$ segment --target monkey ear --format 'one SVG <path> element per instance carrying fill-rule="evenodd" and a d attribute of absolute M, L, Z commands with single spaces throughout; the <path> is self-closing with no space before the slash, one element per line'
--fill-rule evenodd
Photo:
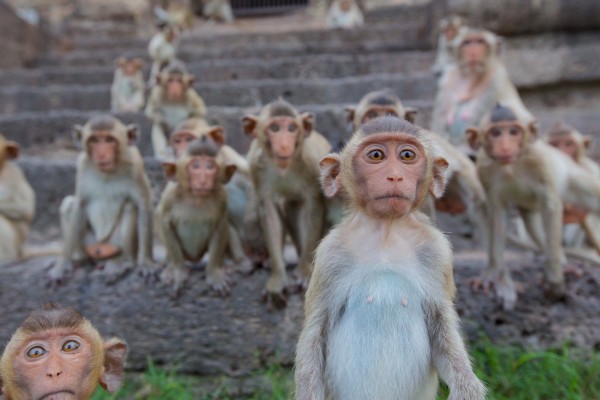
<path fill-rule="evenodd" d="M 5 144 L 6 154 L 8 159 L 17 159 L 20 153 L 20 148 L 19 144 L 13 141 L 7 141 Z"/>
<path fill-rule="evenodd" d="M 437 157 L 433 163 L 433 169 L 432 173 L 433 175 L 433 180 L 432 184 L 430 188 L 430 192 L 435 198 L 439 198 L 443 195 L 447 181 L 447 177 L 446 170 L 449 165 L 446 159 L 442 157 Z"/>
<path fill-rule="evenodd" d="M 321 179 L 321 186 L 326 197 L 331 198 L 335 196 L 341 189 L 341 179 L 340 175 L 341 167 L 341 157 L 337 154 L 329 154 L 320 161 L 319 163 Z"/>
<path fill-rule="evenodd" d="M 171 181 L 176 181 L 177 171 L 177 164 L 173 162 L 162 162 L 162 165 L 164 173 L 167 179 Z"/>
<path fill-rule="evenodd" d="M 467 140 L 469 145 L 472 149 L 477 150 L 479 149 L 481 145 L 479 135 L 479 129 L 474 127 L 470 127 L 466 129 L 465 134 L 467 136 Z"/>
<path fill-rule="evenodd" d="M 416 115 L 418 114 L 418 110 L 416 108 L 412 107 L 407 107 L 406 106 L 405 111 L 404 119 L 409 122 L 413 124 L 415 123 Z"/>
<path fill-rule="evenodd" d="M 185 78 L 185 81 L 188 87 L 192 87 L 196 79 L 195 76 L 191 75 L 192 74 L 187 74 Z"/>
<path fill-rule="evenodd" d="M 223 146 L 226 142 L 226 138 L 224 128 L 220 126 L 216 126 L 212 128 L 207 132 L 207 136 L 211 138 L 219 147 Z"/>
<path fill-rule="evenodd" d="M 345 108 L 347 122 L 349 123 L 353 123 L 354 121 L 355 116 L 356 108 L 351 106 L 349 106 Z"/>
<path fill-rule="evenodd" d="M 306 112 L 301 114 L 301 117 L 304 129 L 305 136 L 309 136 L 312 132 L 314 128 L 315 120 L 314 114 Z"/>
<path fill-rule="evenodd" d="M 99 379 L 99 383 L 104 389 L 110 393 L 114 393 L 121 386 L 123 379 L 125 358 L 127 354 L 127 345 L 121 340 L 117 338 L 112 338 L 104 344 L 105 357 L 104 362 L 104 370 Z"/>
<path fill-rule="evenodd" d="M 119 68 L 122 68 L 125 64 L 126 63 L 126 59 L 124 57 L 120 57 L 115 61 L 115 65 Z"/>
<path fill-rule="evenodd" d="M 582 143 L 585 149 L 589 150 L 592 146 L 593 145 L 593 141 L 592 137 L 588 136 L 589 135 L 584 135 L 583 137 L 583 141 Z"/>
<path fill-rule="evenodd" d="M 83 135 L 83 126 L 82 126 L 78 124 L 76 125 L 74 125 L 72 129 L 72 136 L 74 141 L 78 143 L 80 143 L 82 139 Z"/>
<path fill-rule="evenodd" d="M 236 165 L 226 165 L 224 171 L 224 181 L 223 183 L 225 184 L 229 182 L 237 170 L 237 169 Z"/>
<path fill-rule="evenodd" d="M 255 116 L 251 115 L 247 115 L 242 118 L 242 124 L 243 130 L 246 135 L 249 135 L 255 137 L 255 130 L 258 124 L 258 118 Z"/>
<path fill-rule="evenodd" d="M 139 134 L 139 126 L 136 124 L 131 124 L 126 126 L 127 133 L 128 145 L 133 145 L 137 142 Z"/>
<path fill-rule="evenodd" d="M 535 119 L 528 123 L 528 127 L 531 134 L 531 141 L 537 139 L 538 129 L 538 121 Z"/>

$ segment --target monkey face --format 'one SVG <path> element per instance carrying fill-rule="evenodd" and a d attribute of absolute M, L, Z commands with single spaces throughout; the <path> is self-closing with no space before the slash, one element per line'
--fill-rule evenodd
<path fill-rule="evenodd" d="M 186 131 L 179 131 L 181 132 L 176 132 L 172 134 L 170 140 L 175 156 L 178 157 L 183 154 L 190 142 L 198 138 L 190 132 Z"/>
<path fill-rule="evenodd" d="M 340 5 L 340 10 L 346 13 L 350 11 L 352 5 L 351 0 L 340 0 L 339 7 Z"/>
<path fill-rule="evenodd" d="M 557 148 L 562 152 L 566 154 L 575 161 L 577 157 L 578 147 L 577 142 L 573 139 L 572 135 L 562 135 L 553 137 L 548 141 L 550 145 Z"/>
<path fill-rule="evenodd" d="M 501 121 L 489 125 L 484 133 L 484 148 L 486 152 L 491 158 L 500 163 L 505 165 L 513 163 L 518 159 L 521 149 L 524 144 L 525 133 L 524 129 L 518 122 L 512 121 Z"/>
<path fill-rule="evenodd" d="M 185 94 L 185 91 L 187 88 L 184 78 L 181 74 L 170 74 L 167 79 L 165 83 L 166 94 L 168 102 L 178 102 L 182 100 Z"/>
<path fill-rule="evenodd" d="M 392 116 L 400 118 L 405 117 L 399 115 L 397 108 L 391 105 L 370 105 L 366 110 L 361 120 L 361 123 L 364 124 L 375 118 L 386 116 Z"/>
<path fill-rule="evenodd" d="M 486 41 L 482 36 L 475 35 L 465 37 L 460 46 L 460 57 L 462 66 L 472 72 L 481 73 L 488 55 L 488 45 Z"/>
<path fill-rule="evenodd" d="M 190 191 L 195 195 L 200 196 L 206 196 L 212 194 L 218 187 L 219 167 L 215 157 L 207 156 L 194 156 L 186 166 L 186 170 L 188 178 L 188 183 Z"/>
<path fill-rule="evenodd" d="M 413 138 L 406 135 L 390 134 L 385 133 L 372 136 L 364 140 L 354 156 L 353 163 L 356 179 L 357 196 L 360 204 L 371 214 L 378 217 L 385 217 L 396 218 L 408 214 L 418 199 L 427 164 L 425 152 L 421 144 Z"/>
<path fill-rule="evenodd" d="M 456 36 L 458 32 L 457 26 L 454 25 L 454 24 L 450 24 L 445 28 L 444 33 L 445 36 L 447 41 L 449 41 L 453 40 Z"/>
<path fill-rule="evenodd" d="M 290 164 L 295 154 L 299 137 L 303 134 L 302 129 L 295 118 L 287 116 L 278 116 L 270 119 L 267 123 L 265 129 L 266 136 L 269 142 L 271 152 L 276 162 L 280 168 L 287 168 Z"/>
<path fill-rule="evenodd" d="M 23 344 L 17 353 L 14 362 L 15 380 L 18 388 L 23 390 L 23 399 L 66 400 L 85 399 L 90 397 L 96 386 L 99 376 L 92 376 L 100 371 L 94 371 L 92 359 L 94 354 L 91 342 L 83 333 L 65 329 L 56 329 L 51 331 L 46 331 L 32 337 Z"/>
<path fill-rule="evenodd" d="M 107 173 L 114 171 L 118 164 L 119 144 L 111 131 L 94 131 L 90 136 L 87 143 L 88 153 L 98 170 L 102 172 Z"/>

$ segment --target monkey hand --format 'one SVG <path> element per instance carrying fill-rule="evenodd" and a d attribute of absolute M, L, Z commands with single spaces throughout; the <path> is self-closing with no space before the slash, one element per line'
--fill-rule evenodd
<path fill-rule="evenodd" d="M 107 284 L 111 285 L 117 282 L 121 278 L 125 276 L 125 274 L 133 269 L 135 265 L 132 261 L 120 261 L 116 259 L 112 259 L 106 261 L 103 268 L 103 276 Z"/>
<path fill-rule="evenodd" d="M 244 275 L 248 275 L 252 273 L 254 269 L 254 266 L 252 261 L 247 257 L 243 257 L 241 260 L 237 260 L 236 263 L 235 268 L 236 270 Z"/>
<path fill-rule="evenodd" d="M 517 298 L 517 291 L 516 286 L 510 275 L 505 272 L 492 269 L 488 269 L 480 278 L 471 279 L 470 284 L 472 290 L 477 291 L 482 290 L 486 295 L 493 289 L 494 289 L 496 296 L 501 302 L 504 310 L 508 311 L 513 309 Z"/>
<path fill-rule="evenodd" d="M 73 269 L 73 265 L 71 261 L 63 258 L 51 265 L 47 275 L 48 279 L 48 284 L 53 287 L 55 287 L 65 282 L 66 277 Z"/>
<path fill-rule="evenodd" d="M 206 280 L 211 289 L 217 292 L 221 296 L 226 296 L 230 294 L 231 288 L 231 280 L 224 269 L 225 268 L 215 268 L 212 272 L 207 273 Z"/>
<path fill-rule="evenodd" d="M 171 286 L 170 294 L 171 298 L 175 299 L 180 296 L 186 281 L 189 276 L 189 270 L 183 265 L 176 265 L 170 264 L 161 272 L 160 276 L 160 280 L 167 285 Z"/>
<path fill-rule="evenodd" d="M 267 283 L 266 291 L 263 294 L 263 298 L 267 305 L 269 310 L 281 309 L 287 306 L 287 298 L 284 281 L 280 278 L 274 277 L 270 277 Z"/>
<path fill-rule="evenodd" d="M 155 282 L 159 279 L 158 275 L 160 271 L 160 265 L 148 258 L 137 262 L 137 266 L 139 271 L 139 274 L 145 279 L 146 283 Z"/>

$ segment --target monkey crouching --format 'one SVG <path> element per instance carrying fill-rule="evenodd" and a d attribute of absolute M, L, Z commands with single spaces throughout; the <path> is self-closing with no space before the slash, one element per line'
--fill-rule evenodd
<path fill-rule="evenodd" d="M 458 328 L 459 320 L 453 304 L 455 291 L 452 268 L 452 253 L 449 242 L 417 209 L 429 192 L 439 198 L 445 187 L 447 162 L 421 129 L 399 118 L 383 117 L 369 122 L 356 132 L 340 155 L 332 154 L 320 161 L 322 185 L 326 196 L 344 195 L 347 208 L 345 218 L 321 242 L 316 252 L 313 274 L 306 295 L 304 327 L 298 343 L 295 368 L 296 400 L 361 400 L 436 399 L 439 375 L 450 387 L 450 399 L 476 400 L 485 399 L 485 388 L 474 374 Z"/>

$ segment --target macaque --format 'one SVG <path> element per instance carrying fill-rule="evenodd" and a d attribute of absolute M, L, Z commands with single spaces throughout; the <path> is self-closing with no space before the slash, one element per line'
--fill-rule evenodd
<path fill-rule="evenodd" d="M 193 88 L 194 77 L 187 73 L 185 66 L 178 61 L 167 66 L 157 77 L 157 84 L 152 90 L 145 111 L 146 116 L 153 121 L 153 125 L 151 134 L 154 153 L 156 157 L 166 158 L 168 152 L 169 134 L 179 123 L 188 118 L 205 118 L 207 109 L 204 101 Z"/>
<path fill-rule="evenodd" d="M 229 23 L 234 21 L 234 17 L 231 5 L 230 0 L 204 0 L 203 3 L 202 13 L 205 18 L 212 21 Z"/>
<path fill-rule="evenodd" d="M 66 196 L 60 207 L 61 225 L 65 241 L 61 260 L 52 267 L 48 277 L 54 282 L 60 282 L 72 268 L 74 263 L 89 261 L 103 267 L 108 281 L 113 281 L 136 265 L 143 268 L 142 273 L 151 272 L 154 266 L 152 260 L 152 204 L 150 183 L 144 169 L 143 160 L 135 144 L 138 128 L 134 125 L 126 126 L 117 119 L 109 115 L 99 115 L 90 119 L 83 127 L 76 125 L 74 129 L 74 138 L 81 143 L 82 151 L 77 161 L 75 196 Z"/>
<path fill-rule="evenodd" d="M 456 214 L 466 213 L 471 223 L 479 228 L 482 234 L 486 231 L 483 222 L 485 215 L 485 194 L 477 175 L 476 167 L 469 158 L 446 140 L 436 133 L 423 130 L 423 134 L 428 136 L 430 140 L 443 150 L 445 157 L 450 164 L 446 172 L 449 178 L 446 191 L 442 197 L 436 200 L 434 205 L 431 195 L 423 205 L 423 211 L 434 220 L 436 210 Z M 361 125 L 373 119 L 384 116 L 395 116 L 413 123 L 417 113 L 415 109 L 408 107 L 404 107 L 400 99 L 390 89 L 386 89 L 368 93 L 362 98 L 357 107 L 347 107 L 348 117 L 355 131 L 359 129 Z"/>
<path fill-rule="evenodd" d="M 450 390 L 450 399 L 481 400 L 485 398 L 485 388 L 472 371 L 468 354 L 459 331 L 459 319 L 453 304 L 456 291 L 453 276 L 453 257 L 449 241 L 418 209 L 429 194 L 438 197 L 443 193 L 448 163 L 423 130 L 402 119 L 390 116 L 373 119 L 358 129 L 340 154 L 330 154 L 320 161 L 322 187 L 326 196 L 344 196 L 347 211 L 342 221 L 321 242 L 316 251 L 313 275 L 306 294 L 304 327 L 298 342 L 295 367 L 296 400 L 330 399 L 335 400 L 376 399 L 380 400 L 413 399 L 436 399 L 439 374 Z"/>
<path fill-rule="evenodd" d="M 135 113 L 141 110 L 144 105 L 144 95 L 145 87 L 142 70 L 143 66 L 143 62 L 140 58 L 129 59 L 122 57 L 116 61 L 117 68 L 114 75 L 113 83 L 111 87 L 111 113 Z"/>
<path fill-rule="evenodd" d="M 238 269 L 242 272 L 249 272 L 253 269 L 252 264 L 244 252 L 245 243 L 244 220 L 247 213 L 256 212 L 254 204 L 250 204 L 249 200 L 253 195 L 253 190 L 250 178 L 248 161 L 234 149 L 225 143 L 225 133 L 223 128 L 219 126 L 209 126 L 204 119 L 192 118 L 180 123 L 171 134 L 170 142 L 175 158 L 180 157 L 185 151 L 190 143 L 195 140 L 207 136 L 212 138 L 219 147 L 217 156 L 219 164 L 224 168 L 235 165 L 235 173 L 232 178 L 225 186 L 228 197 L 227 201 L 229 224 L 228 246 L 229 252 Z M 256 225 L 252 228 L 256 232 Z"/>
<path fill-rule="evenodd" d="M 468 127 L 478 125 L 484 116 L 498 103 L 507 104 L 514 108 L 520 108 L 523 112 L 527 112 L 521 100 L 515 87 L 510 80 L 505 67 L 498 57 L 499 38 L 489 31 L 465 29 L 456 40 L 456 62 L 445 69 L 438 85 L 438 90 L 434 105 L 432 130 L 446 138 L 453 144 L 470 157 L 474 157 L 477 152 L 469 147 L 464 134 Z"/>
<path fill-rule="evenodd" d="M 229 180 L 235 171 L 235 166 L 225 166 L 218 160 L 219 146 L 207 135 L 190 143 L 183 155 L 174 162 L 163 162 L 165 174 L 176 185 L 169 185 L 165 188 L 156 212 L 161 236 L 167 249 L 168 265 L 161 277 L 167 282 L 172 283 L 175 293 L 180 291 L 189 273 L 185 265 L 186 261 L 197 264 L 208 250 L 209 257 L 206 273 L 207 284 L 222 295 L 227 295 L 230 290 L 230 282 L 223 267 L 224 257 L 228 241 L 227 193 L 223 185 Z"/>
<path fill-rule="evenodd" d="M 587 156 L 587 151 L 591 146 L 592 140 L 589 136 L 585 136 L 572 127 L 565 124 L 559 123 L 554 126 L 549 133 L 547 140 L 549 144 L 566 154 L 578 165 L 597 177 L 600 177 L 600 168 L 597 163 Z M 598 216 L 577 208 L 570 204 L 564 204 L 563 221 L 565 225 L 563 229 L 563 243 L 569 247 L 583 247 L 586 237 L 598 253 L 600 250 L 600 220 Z"/>
<path fill-rule="evenodd" d="M 151 39 L 148 46 L 148 53 L 153 61 L 148 82 L 148 86 L 152 87 L 156 84 L 158 76 L 163 69 L 176 60 L 180 39 L 180 32 L 179 27 L 167 20 L 168 16 L 163 16 L 159 13 L 156 14 L 159 19 L 157 26 L 159 30 Z"/>
<path fill-rule="evenodd" d="M 472 282 L 476 289 L 482 288 L 486 291 L 493 287 L 504 308 L 509 310 L 514 307 L 517 297 L 517 291 L 504 258 L 508 209 L 514 205 L 522 217 L 526 228 L 534 243 L 548 257 L 547 272 L 547 294 L 554 299 L 561 298 L 566 294 L 563 267 L 566 261 L 561 244 L 562 236 L 563 201 L 592 212 L 600 213 L 600 180 L 579 166 L 565 154 L 541 140 L 536 140 L 537 128 L 534 120 L 527 120 L 528 114 L 520 115 L 518 110 L 498 104 L 484 119 L 480 127 L 467 129 L 469 143 L 475 148 L 479 148 L 477 167 L 480 179 L 487 193 L 488 207 L 488 249 L 489 267 L 482 277 Z"/>
<path fill-rule="evenodd" d="M 318 242 L 322 236 L 326 214 L 326 205 L 319 184 L 318 161 L 331 150 L 331 146 L 325 138 L 313 130 L 314 118 L 309 112 L 301 114 L 291 105 L 281 98 L 266 105 L 258 116 L 248 115 L 243 118 L 243 127 L 245 132 L 253 137 L 248 156 L 252 179 L 257 198 L 259 219 L 270 260 L 271 276 L 267 282 L 266 295 L 269 306 L 283 307 L 286 303 L 285 290 L 288 285 L 288 281 L 283 254 L 283 246 L 286 233 L 290 235 L 295 246 L 299 257 L 298 268 L 300 272 L 299 286 L 304 287 L 310 277 L 313 254 Z"/>
<path fill-rule="evenodd" d="M 0 262 L 14 261 L 22 258 L 22 246 L 28 233 L 30 225 L 34 217 L 35 207 L 35 196 L 34 192 L 20 168 L 12 161 L 19 156 L 20 149 L 17 143 L 6 140 L 0 133 Z"/>
<path fill-rule="evenodd" d="M 6 346 L 0 361 L 0 384 L 4 400 L 41 400 L 68 399 L 87 400 L 91 398 L 98 385 L 110 393 L 116 392 L 122 384 L 127 346 L 121 339 L 115 338 L 104 341 L 93 325 L 78 312 L 71 308 L 64 308 L 52 303 L 32 312 L 15 332 Z"/>
<path fill-rule="evenodd" d="M 350 29 L 364 25 L 364 19 L 363 14 L 356 0 L 333 0 L 326 16 L 326 24 L 327 28 L 337 28 Z"/>
<path fill-rule="evenodd" d="M 432 72 L 437 76 L 441 76 L 447 67 L 455 63 L 456 46 L 455 39 L 462 34 L 466 27 L 462 18 L 457 15 L 450 15 L 440 21 L 439 26 L 440 35 L 439 35 L 436 59 L 432 68 Z"/>

